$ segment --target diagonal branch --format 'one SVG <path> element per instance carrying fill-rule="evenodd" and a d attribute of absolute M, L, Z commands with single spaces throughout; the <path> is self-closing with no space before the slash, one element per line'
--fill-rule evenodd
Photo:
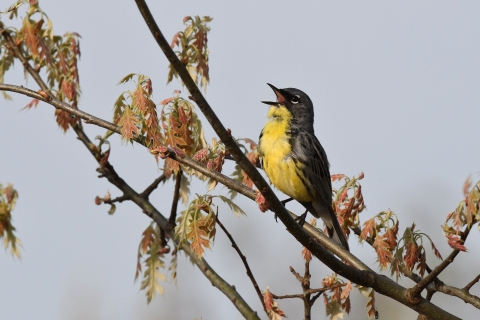
<path fill-rule="evenodd" d="M 480 274 L 478 275 L 470 282 L 463 288 L 464 291 L 469 292 L 469 291 L 473 286 L 474 285 L 480 280 Z"/>
<path fill-rule="evenodd" d="M 231 235 L 220 221 L 218 218 L 218 214 L 217 213 L 216 221 L 217 223 L 225 233 L 231 242 L 232 243 L 232 247 L 236 250 L 242 261 L 246 269 L 246 272 L 252 283 L 266 313 L 266 309 L 265 302 L 263 296 L 263 295 L 253 274 L 249 266 L 246 258 L 243 254 Z"/>
<path fill-rule="evenodd" d="M 176 175 L 175 187 L 174 188 L 174 193 L 169 221 L 169 228 L 173 229 L 175 226 L 175 224 L 177 212 L 178 203 L 180 194 L 180 190 L 182 175 L 182 171 L 180 168 Z"/>
<path fill-rule="evenodd" d="M 306 292 L 309 294 L 319 293 L 320 294 L 328 290 L 334 289 L 340 287 L 347 285 L 345 284 L 337 284 L 327 288 L 324 288 L 310 289 Z M 297 298 L 304 299 L 304 293 L 300 294 L 286 295 L 278 296 L 272 293 L 273 298 L 276 299 L 280 299 Z"/>
<path fill-rule="evenodd" d="M 478 296 L 471 294 L 468 292 L 462 289 L 457 288 L 443 283 L 444 282 L 438 282 L 440 283 L 435 283 L 435 289 L 439 292 L 441 292 L 445 294 L 457 297 L 462 300 L 466 303 L 470 304 L 478 309 L 480 309 L 480 299 Z"/>
<path fill-rule="evenodd" d="M 165 174 L 162 174 L 162 175 L 153 181 L 153 182 L 140 194 L 147 199 L 148 199 L 151 193 L 157 188 L 160 183 L 165 181 L 166 177 Z"/>
<path fill-rule="evenodd" d="M 104 198 L 103 202 L 106 204 L 112 204 L 116 202 L 122 203 L 123 201 L 130 200 L 127 196 L 123 195 L 118 197 L 114 198 L 116 199 L 105 200 Z"/>

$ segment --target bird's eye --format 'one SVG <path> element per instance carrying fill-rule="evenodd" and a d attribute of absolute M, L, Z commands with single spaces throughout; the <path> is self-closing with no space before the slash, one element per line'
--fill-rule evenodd
<path fill-rule="evenodd" d="M 291 101 L 293 104 L 297 104 L 300 100 L 300 97 L 297 95 L 296 95 L 292 97 Z"/>

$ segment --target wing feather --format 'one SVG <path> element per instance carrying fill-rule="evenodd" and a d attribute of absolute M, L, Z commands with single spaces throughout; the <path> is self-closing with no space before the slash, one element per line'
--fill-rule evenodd
<path fill-rule="evenodd" d="M 305 165 L 303 169 L 305 173 L 305 177 L 311 186 L 322 200 L 327 204 L 331 205 L 332 197 L 332 189 L 328 159 L 325 151 L 319 141 L 314 134 L 299 132 L 292 140 L 292 156 Z"/>

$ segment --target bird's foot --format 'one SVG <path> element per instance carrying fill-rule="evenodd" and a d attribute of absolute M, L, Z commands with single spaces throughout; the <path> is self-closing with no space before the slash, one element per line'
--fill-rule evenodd
<path fill-rule="evenodd" d="M 285 204 L 293 200 L 293 198 L 288 198 L 282 201 L 281 202 L 283 206 L 287 205 Z"/>
<path fill-rule="evenodd" d="M 293 198 L 289 198 L 287 199 L 286 199 L 282 201 L 281 202 L 283 206 L 287 205 L 285 204 L 293 200 Z M 276 213 L 274 216 L 276 222 L 278 223 L 278 217 Z"/>
<path fill-rule="evenodd" d="M 296 218 L 295 219 L 302 228 L 305 222 L 308 211 L 307 209 L 304 213 Z"/>

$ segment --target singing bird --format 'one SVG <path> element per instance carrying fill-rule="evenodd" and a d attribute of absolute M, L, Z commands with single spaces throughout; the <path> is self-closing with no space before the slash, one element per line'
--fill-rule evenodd
<path fill-rule="evenodd" d="M 338 221 L 332 206 L 332 190 L 328 159 L 325 151 L 314 133 L 314 111 L 313 104 L 308 95 L 299 89 L 291 88 L 279 89 L 268 83 L 278 97 L 276 102 L 261 101 L 270 106 L 268 113 L 268 120 L 260 135 L 258 148 L 263 168 L 273 185 L 285 194 L 301 203 L 307 209 L 301 217 L 302 225 L 308 211 L 314 216 L 323 220 L 327 228 L 329 237 L 349 251 L 348 241 Z"/>

